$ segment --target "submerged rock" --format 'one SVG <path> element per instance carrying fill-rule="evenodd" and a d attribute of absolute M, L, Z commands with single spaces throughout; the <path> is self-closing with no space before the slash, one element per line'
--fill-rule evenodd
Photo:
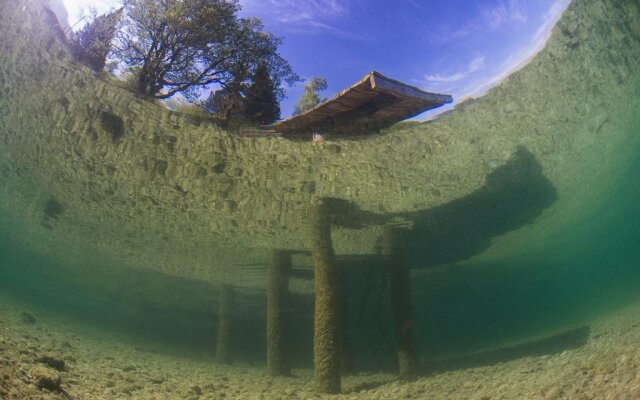
<path fill-rule="evenodd" d="M 35 324 L 37 321 L 35 317 L 31 314 L 28 312 L 22 312 L 21 315 L 21 319 L 24 323 L 29 324 Z"/>
<path fill-rule="evenodd" d="M 53 198 L 50 198 L 46 201 L 44 209 L 44 213 L 47 218 L 57 219 L 59 215 L 63 212 L 64 208 L 58 201 Z"/>
<path fill-rule="evenodd" d="M 37 365 L 30 370 L 31 374 L 33 378 L 35 385 L 40 389 L 44 389 L 52 391 L 59 391 L 62 379 L 59 373 L 55 370 L 41 365 Z"/>
<path fill-rule="evenodd" d="M 195 385 L 191 387 L 191 390 L 198 396 L 202 395 L 203 393 L 202 389 L 199 386 Z"/>
<path fill-rule="evenodd" d="M 44 364 L 54 369 L 59 371 L 63 371 L 65 367 L 65 361 L 62 359 L 54 355 L 47 354 L 40 356 L 36 361 L 43 364 Z"/>

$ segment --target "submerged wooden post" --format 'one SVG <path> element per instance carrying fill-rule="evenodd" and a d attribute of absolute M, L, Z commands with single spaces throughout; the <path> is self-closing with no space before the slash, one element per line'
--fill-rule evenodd
<path fill-rule="evenodd" d="M 405 378 L 415 374 L 417 367 L 417 361 L 415 339 L 415 329 L 413 319 L 413 308 L 411 292 L 410 274 L 405 262 L 400 239 L 401 232 L 399 228 L 389 227 L 384 230 L 383 241 L 383 255 L 385 259 L 385 265 L 389 282 L 390 300 L 398 344 L 397 354 L 400 378 Z"/>
<path fill-rule="evenodd" d="M 291 372 L 289 363 L 288 352 L 288 333 L 289 325 L 288 321 L 289 293 L 288 288 L 291 265 L 291 254 L 285 251 L 278 250 L 274 250 L 272 254 L 272 259 L 268 271 L 267 294 L 267 363 L 268 373 L 272 376 L 289 376 Z"/>
<path fill-rule="evenodd" d="M 351 345 L 349 334 L 349 313 L 348 290 L 348 271 L 345 266 L 339 269 L 339 277 L 340 297 L 339 301 L 340 321 L 340 370 L 342 375 L 352 372 L 353 366 L 352 362 Z"/>
<path fill-rule="evenodd" d="M 216 350 L 216 362 L 223 364 L 231 364 L 232 359 L 231 354 L 232 321 L 233 315 L 234 291 L 230 285 L 224 285 L 219 288 L 218 311 L 218 332 Z"/>
<path fill-rule="evenodd" d="M 324 203 L 313 207 L 311 214 L 311 247 L 314 269 L 315 312 L 314 317 L 314 384 L 316 391 L 321 393 L 334 394 L 340 393 L 341 389 L 340 362 L 340 344 L 339 279 L 335 257 L 332 245 L 331 233 L 332 217 L 328 206 Z"/>

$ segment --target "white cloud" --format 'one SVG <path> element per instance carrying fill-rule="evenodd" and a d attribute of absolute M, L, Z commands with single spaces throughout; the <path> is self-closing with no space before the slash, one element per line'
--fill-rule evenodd
<path fill-rule="evenodd" d="M 266 19 L 271 19 L 283 24 L 296 32 L 313 31 L 324 31 L 350 39 L 358 39 L 352 34 L 342 30 L 330 24 L 331 21 L 347 15 L 349 10 L 348 3 L 344 1 L 334 0 L 240 0 L 244 15 L 258 15 Z M 83 26 L 92 9 L 96 10 L 98 14 L 102 14 L 121 5 L 122 0 L 55 0 L 62 1 L 68 12 L 69 24 L 77 29 Z"/>
<path fill-rule="evenodd" d="M 512 54 L 502 63 L 494 74 L 484 80 L 477 83 L 475 87 L 467 91 L 464 97 L 478 97 L 486 93 L 492 87 L 496 85 L 509 76 L 527 65 L 545 46 L 551 34 L 553 29 L 571 1 L 572 0 L 556 0 L 547 11 L 543 14 L 543 23 L 533 34 L 528 44 Z"/>
<path fill-rule="evenodd" d="M 271 19 L 283 24 L 289 28 L 298 32 L 323 30 L 347 38 L 354 38 L 353 35 L 334 26 L 331 22 L 339 18 L 347 16 L 349 12 L 349 4 L 347 1 L 331 0 L 241 0 L 244 14 L 253 15 L 259 15 L 265 19 Z"/>
<path fill-rule="evenodd" d="M 258 13 L 261 15 L 268 15 L 276 19 L 281 22 L 290 23 L 313 20 L 321 20 L 325 19 L 345 16 L 348 12 L 348 6 L 346 2 L 334 0 L 241 0 L 242 8 L 248 13 Z"/>
<path fill-rule="evenodd" d="M 501 0 L 499 3 L 491 7 L 487 6 L 481 6 L 476 16 L 465 23 L 457 27 L 445 26 L 441 27 L 442 33 L 432 40 L 437 43 L 446 43 L 468 37 L 480 31 L 488 30 L 491 31 L 499 31 L 517 28 L 526 23 L 528 18 L 524 8 L 521 4 L 519 0 Z"/>
<path fill-rule="evenodd" d="M 406 2 L 414 7 L 419 9 L 423 9 L 424 7 L 423 3 L 422 5 L 418 0 L 405 0 Z"/>
<path fill-rule="evenodd" d="M 543 24 L 532 34 L 528 43 L 512 54 L 494 68 L 485 67 L 484 58 L 481 64 L 483 68 L 489 70 L 483 77 L 465 82 L 460 79 L 452 79 L 464 74 L 460 73 L 445 77 L 439 75 L 427 76 L 427 82 L 440 86 L 439 90 L 453 94 L 455 103 L 424 114 L 419 118 L 423 120 L 433 119 L 440 113 L 453 109 L 455 105 L 469 98 L 478 98 L 485 94 L 488 90 L 497 85 L 507 77 L 524 67 L 545 47 L 554 27 L 572 0 L 555 0 L 551 6 L 543 15 Z M 446 78 L 439 80 L 428 80 L 431 78 Z M 474 63 L 472 62 L 466 71 L 470 70 Z"/>
<path fill-rule="evenodd" d="M 58 21 L 65 30 L 69 30 L 68 17 L 68 12 L 62 0 L 48 0 L 48 4 L 50 8 L 55 14 Z"/>
<path fill-rule="evenodd" d="M 455 73 L 450 75 L 443 75 L 439 74 L 429 75 L 425 76 L 426 81 L 434 83 L 451 83 L 460 81 L 466 78 L 470 75 L 484 67 L 485 63 L 486 56 L 480 56 L 475 58 L 470 62 L 468 66 L 464 71 Z"/>
<path fill-rule="evenodd" d="M 507 1 L 503 1 L 492 7 L 483 7 L 481 10 L 481 15 L 484 22 L 491 30 L 500 30 L 512 27 L 517 26 L 527 21 L 527 16 L 519 0 L 511 0 Z"/>
<path fill-rule="evenodd" d="M 63 0 L 64 5 L 68 12 L 68 21 L 71 26 L 77 29 L 83 25 L 86 18 L 90 16 L 92 9 L 96 11 L 98 15 L 105 13 L 120 6 L 121 1 L 117 0 Z"/>

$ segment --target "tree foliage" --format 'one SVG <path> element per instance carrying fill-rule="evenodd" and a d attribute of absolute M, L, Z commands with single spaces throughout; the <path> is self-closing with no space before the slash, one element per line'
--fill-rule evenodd
<path fill-rule="evenodd" d="M 322 102 L 326 101 L 326 98 L 321 98 L 318 93 L 325 90 L 329 87 L 325 78 L 315 77 L 305 84 L 303 93 L 297 102 L 294 111 L 294 115 L 299 115 L 311 109 Z"/>
<path fill-rule="evenodd" d="M 270 124 L 280 119 L 279 93 L 269 72 L 269 68 L 265 63 L 261 63 L 248 81 L 239 82 L 235 81 L 220 89 L 211 92 L 206 100 L 199 103 L 200 107 L 206 111 L 230 123 L 248 123 L 264 125 Z"/>
<path fill-rule="evenodd" d="M 71 51 L 75 58 L 95 71 L 99 72 L 103 70 L 106 64 L 107 58 L 112 48 L 112 43 L 117 32 L 119 23 L 122 17 L 123 12 L 122 8 L 117 10 L 100 16 L 94 16 L 92 20 L 79 31 L 72 34 L 71 41 Z"/>
<path fill-rule="evenodd" d="M 268 67 L 265 63 L 261 63 L 257 68 L 255 73 L 252 78 L 252 82 L 247 91 L 245 101 L 245 114 L 248 120 L 256 124 L 265 125 L 270 124 L 276 121 L 280 118 L 280 108 L 277 94 L 277 90 L 270 75 Z"/>
<path fill-rule="evenodd" d="M 234 84 L 229 84 L 224 88 L 213 91 L 211 91 L 207 99 L 199 103 L 200 107 L 207 112 L 216 116 L 228 122 L 245 121 L 245 106 L 243 94 L 242 95 L 243 89 Z"/>
<path fill-rule="evenodd" d="M 262 23 L 257 19 L 241 18 L 237 16 L 240 6 L 237 0 L 125 0 L 125 17 L 123 27 L 118 36 L 118 49 L 116 54 L 125 66 L 138 69 L 137 91 L 146 96 L 164 99 L 181 92 L 188 100 L 196 98 L 201 88 L 214 83 L 223 89 L 247 81 L 261 63 L 266 64 L 277 88 L 284 81 L 291 84 L 299 79 L 289 64 L 277 51 L 282 40 L 265 31 Z"/>

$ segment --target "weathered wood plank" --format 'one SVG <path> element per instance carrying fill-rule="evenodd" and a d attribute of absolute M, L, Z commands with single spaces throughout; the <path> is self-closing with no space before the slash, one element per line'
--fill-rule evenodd
<path fill-rule="evenodd" d="M 385 92 L 403 97 L 421 99 L 434 102 L 434 103 L 445 102 L 449 102 L 452 100 L 451 96 L 426 92 L 413 86 L 408 85 L 384 76 L 376 72 L 372 72 L 371 75 L 372 88 L 376 91 Z"/>
<path fill-rule="evenodd" d="M 451 96 L 426 92 L 420 89 L 386 77 L 377 72 L 373 71 L 356 83 L 329 100 L 300 115 L 294 116 L 268 127 L 285 135 L 317 131 L 324 132 L 348 132 L 353 135 L 356 130 L 367 130 L 380 128 L 414 116 L 433 108 L 439 107 L 452 101 Z"/>

